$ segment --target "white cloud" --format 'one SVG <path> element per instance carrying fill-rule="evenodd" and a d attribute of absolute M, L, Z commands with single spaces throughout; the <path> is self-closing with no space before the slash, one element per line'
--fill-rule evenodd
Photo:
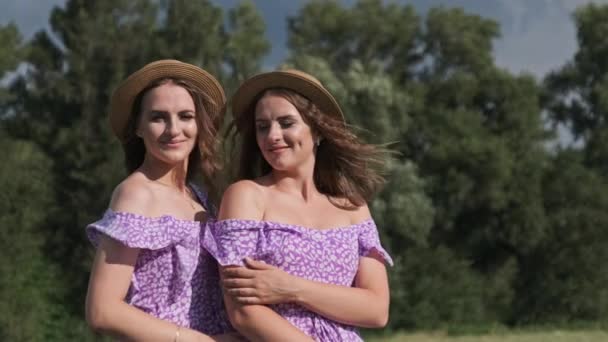
<path fill-rule="evenodd" d="M 576 36 L 571 14 L 577 7 L 590 3 L 608 4 L 608 0 L 407 0 L 398 1 L 404 3 L 412 3 L 422 14 L 432 6 L 461 6 L 468 12 L 477 14 L 497 20 L 501 27 L 502 37 L 495 42 L 495 55 L 497 64 L 514 72 L 527 71 L 541 78 L 549 71 L 560 67 L 572 57 L 576 50 Z M 5 24 L 12 20 L 16 22 L 24 36 L 28 38 L 36 31 L 47 27 L 50 10 L 55 6 L 63 6 L 66 0 L 1 0 L 0 24 Z M 273 51 L 267 58 L 275 64 L 285 56 L 286 30 L 285 16 L 293 14 L 306 1 L 280 2 L 270 4 L 265 1 L 255 0 L 256 5 L 267 21 L 268 35 L 273 44 Z M 233 7 L 239 0 L 222 1 L 212 0 L 224 7 Z M 354 0 L 342 0 L 348 4 Z"/>
<path fill-rule="evenodd" d="M 576 32 L 571 13 L 578 7 L 592 2 L 607 4 L 608 0 L 538 0 L 534 1 L 518 0 L 500 0 L 501 7 L 506 11 L 502 15 L 504 22 L 501 26 L 503 30 L 503 37 L 495 43 L 495 54 L 497 64 L 515 72 L 529 72 L 537 76 L 541 77 L 550 71 L 559 68 L 572 58 L 577 49 Z"/>

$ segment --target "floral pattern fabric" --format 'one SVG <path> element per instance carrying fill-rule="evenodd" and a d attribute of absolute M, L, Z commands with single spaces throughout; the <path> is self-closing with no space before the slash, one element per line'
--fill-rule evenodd
<path fill-rule="evenodd" d="M 178 219 L 168 215 L 152 218 L 126 212 L 119 212 L 108 209 L 102 218 L 86 227 L 87 236 L 97 248 L 101 236 L 105 235 L 129 247 L 140 249 L 126 301 L 130 304 L 156 317 L 185 327 L 189 327 L 210 335 L 219 334 L 231 330 L 223 304 L 221 289 L 219 285 L 219 274 L 215 260 L 202 247 L 201 241 L 209 221 L 203 222 Z M 201 203 L 206 204 L 206 198 L 200 190 L 194 188 Z"/>
<path fill-rule="evenodd" d="M 293 275 L 315 281 L 347 286 L 352 286 L 359 264 L 359 258 L 374 252 L 383 258 L 386 263 L 392 265 L 392 259 L 381 245 L 375 223 L 370 219 L 355 225 L 329 229 L 317 229 L 294 225 L 268 221 L 230 219 L 211 222 L 204 233 L 203 246 L 222 266 L 235 265 L 243 266 L 243 258 L 248 257 L 276 266 Z M 355 327 L 335 322 L 293 303 L 269 305 L 274 310 L 308 335 L 319 341 L 362 341 Z"/>

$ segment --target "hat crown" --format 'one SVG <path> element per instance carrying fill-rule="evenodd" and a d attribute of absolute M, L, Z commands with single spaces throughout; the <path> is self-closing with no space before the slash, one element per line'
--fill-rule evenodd
<path fill-rule="evenodd" d="M 303 71 L 295 69 L 284 69 L 258 74 L 248 79 L 242 83 L 235 93 L 232 99 L 232 111 L 235 118 L 247 113 L 252 106 L 257 97 L 267 89 L 278 88 L 284 88 L 292 90 L 305 97 L 313 103 L 327 115 L 333 116 L 339 120 L 344 121 L 344 116 L 338 103 L 330 93 L 317 78 Z"/>
<path fill-rule="evenodd" d="M 283 70 L 280 70 L 283 72 L 293 74 L 298 76 L 303 77 L 313 82 L 322 87 L 323 87 L 323 85 L 320 81 L 320 80 L 313 76 L 307 73 L 300 70 L 294 69 L 287 69 Z"/>
<path fill-rule="evenodd" d="M 121 142 L 125 143 L 127 138 L 126 133 L 127 124 L 130 117 L 135 98 L 142 91 L 153 81 L 164 78 L 175 78 L 187 80 L 199 91 L 207 96 L 208 98 L 204 105 L 207 112 L 212 115 L 223 115 L 226 100 L 223 88 L 217 79 L 206 71 L 194 65 L 176 60 L 172 59 L 166 59 L 164 60 L 158 60 L 147 64 L 127 77 L 124 81 L 119 84 L 113 93 L 110 102 L 110 110 L 109 119 L 112 130 Z"/>

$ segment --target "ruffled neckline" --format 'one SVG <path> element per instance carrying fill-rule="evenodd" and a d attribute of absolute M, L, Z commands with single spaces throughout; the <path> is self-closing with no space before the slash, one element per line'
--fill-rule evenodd
<path fill-rule="evenodd" d="M 274 228 L 286 228 L 294 230 L 309 232 L 331 232 L 354 229 L 372 224 L 373 226 L 374 222 L 371 217 L 360 222 L 344 226 L 333 227 L 327 228 L 318 228 L 295 224 L 285 223 L 276 221 L 266 220 L 240 219 L 225 219 L 219 220 L 215 219 L 213 220 L 215 224 L 222 224 L 239 223 L 250 224 L 254 226 L 263 225 L 270 226 Z"/>
<path fill-rule="evenodd" d="M 154 217 L 147 216 L 130 212 L 122 211 L 118 211 L 108 208 L 105 215 L 117 217 L 122 219 L 131 220 L 147 221 L 156 223 L 159 222 L 167 222 L 167 221 L 179 223 L 183 223 L 198 224 L 205 222 L 209 220 L 201 221 L 178 218 L 172 215 L 168 214 L 164 214 L 160 216 Z"/>

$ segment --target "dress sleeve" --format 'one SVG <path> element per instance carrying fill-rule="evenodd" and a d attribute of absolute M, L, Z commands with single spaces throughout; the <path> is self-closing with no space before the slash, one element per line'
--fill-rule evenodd
<path fill-rule="evenodd" d="M 359 232 L 359 256 L 368 256 L 370 253 L 375 252 L 382 257 L 383 261 L 387 264 L 393 266 L 393 261 L 390 256 L 382 246 L 380 241 L 378 232 L 375 224 L 372 220 L 368 220 L 370 221 L 363 223 Z"/>
<path fill-rule="evenodd" d="M 229 265 L 244 266 L 243 262 L 245 257 L 250 257 L 257 260 L 268 262 L 272 262 L 272 251 L 277 249 L 276 234 L 269 234 L 266 230 L 265 224 L 261 221 L 229 219 L 219 221 L 209 220 L 204 231 L 204 236 L 202 240 L 203 248 L 207 250 L 217 261 L 220 265 L 225 266 Z"/>
<path fill-rule="evenodd" d="M 108 209 L 101 220 L 95 222 L 90 224 L 86 227 L 87 236 L 94 246 L 97 247 L 101 236 L 105 235 L 123 244 L 128 247 L 155 250 L 162 249 L 175 244 L 184 239 L 188 232 L 191 228 L 185 222 L 181 222 L 169 216 L 163 216 L 156 218 L 151 218 L 135 214 L 124 212 L 115 212 L 110 209 Z"/>

